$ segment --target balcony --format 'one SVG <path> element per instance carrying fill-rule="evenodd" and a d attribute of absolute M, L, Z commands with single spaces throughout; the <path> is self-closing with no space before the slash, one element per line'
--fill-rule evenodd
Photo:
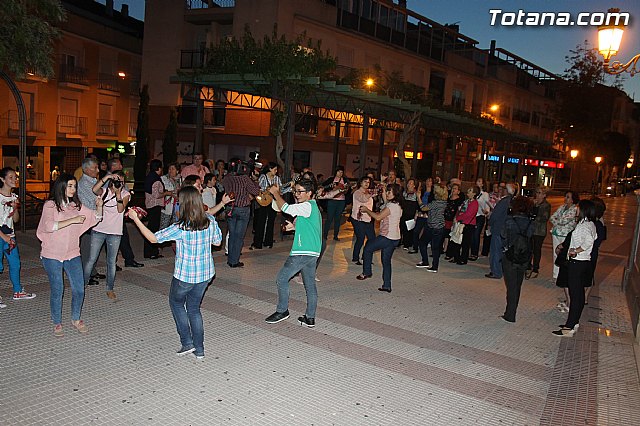
<path fill-rule="evenodd" d="M 192 69 L 201 68 L 206 62 L 206 52 L 202 50 L 181 50 L 180 63 L 180 69 Z"/>
<path fill-rule="evenodd" d="M 137 122 L 130 122 L 128 126 L 128 137 L 133 138 L 135 138 L 137 134 L 137 126 L 138 126 Z"/>
<path fill-rule="evenodd" d="M 113 92 L 120 92 L 120 89 L 118 79 L 115 75 L 103 73 L 99 73 L 98 85 L 98 89 Z"/>
<path fill-rule="evenodd" d="M 225 127 L 226 111 L 224 107 L 203 107 L 203 127 Z M 190 126 L 195 126 L 197 119 L 197 107 L 194 105 L 183 105 L 178 107 L 178 124 Z"/>
<path fill-rule="evenodd" d="M 58 81 L 59 85 L 67 87 L 73 89 L 85 90 L 88 88 L 89 84 L 87 76 L 88 70 L 84 68 L 74 66 L 70 66 L 65 64 L 61 64 L 59 73 L 58 77 Z"/>
<path fill-rule="evenodd" d="M 209 24 L 212 22 L 216 22 L 225 25 L 231 25 L 233 22 L 233 12 L 235 5 L 235 0 L 186 0 L 185 3 L 185 20 L 190 23 L 195 24 Z"/>
<path fill-rule="evenodd" d="M 60 137 L 71 138 L 80 138 L 83 136 L 87 136 L 87 117 L 81 117 L 65 115 L 57 115 L 57 132 Z"/>
<path fill-rule="evenodd" d="M 191 10 L 196 9 L 219 8 L 229 8 L 235 6 L 235 0 L 186 0 L 185 4 L 187 9 Z"/>
<path fill-rule="evenodd" d="M 114 120 L 98 119 L 97 122 L 96 136 L 98 137 L 102 136 L 117 137 L 118 135 L 118 122 Z"/>
<path fill-rule="evenodd" d="M 0 132 L 7 135 L 8 137 L 15 138 L 19 137 L 19 119 L 17 110 L 9 110 L 0 116 L 1 123 L 0 128 Z M 26 129 L 28 134 L 31 133 L 45 133 L 45 113 L 32 113 L 27 116 Z"/>

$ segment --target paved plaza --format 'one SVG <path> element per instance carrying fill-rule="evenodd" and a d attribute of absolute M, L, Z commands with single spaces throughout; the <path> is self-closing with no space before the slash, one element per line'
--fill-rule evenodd
<path fill-rule="evenodd" d="M 488 258 L 463 266 L 443 262 L 437 275 L 414 267 L 419 258 L 397 249 L 393 261 L 393 293 L 377 292 L 382 280 L 378 254 L 374 259 L 374 278 L 361 282 L 354 279 L 362 268 L 351 264 L 351 226 L 344 225 L 340 242 L 330 241 L 319 270 L 317 326 L 312 330 L 298 325 L 296 318 L 304 313 L 305 299 L 303 287 L 291 281 L 291 319 L 271 326 L 263 320 L 276 309 L 275 275 L 287 256 L 292 240 L 279 241 L 272 249 L 248 251 L 250 230 L 242 257 L 245 268 L 229 269 L 223 251 L 214 252 L 218 275 L 206 292 L 202 306 L 205 325 L 205 361 L 175 355 L 180 345 L 168 304 L 168 291 L 174 265 L 171 248 L 164 248 L 164 259 L 142 259 L 142 243 L 138 232 L 130 228 L 135 253 L 145 268 L 126 268 L 116 276 L 117 301 L 108 300 L 103 285 L 87 288 L 83 314 L 90 333 L 80 336 L 70 325 L 70 292 L 67 287 L 63 308 L 65 337 L 55 338 L 50 318 L 48 280 L 38 258 L 39 244 L 33 231 L 19 235 L 24 286 L 38 295 L 34 300 L 12 302 L 7 272 L 0 276 L 0 293 L 9 306 L 0 311 L 1 358 L 0 375 L 0 424 L 13 425 L 149 424 L 202 425 L 618 425 L 640 425 L 640 391 L 630 319 L 620 284 L 635 219 L 635 200 L 630 197 L 608 201 L 607 223 L 610 237 L 602 246 L 597 276 L 600 285 L 594 290 L 575 338 L 561 338 L 551 334 L 567 317 L 554 308 L 563 293 L 551 283 L 551 238 L 546 238 L 540 278 L 524 282 L 516 324 L 501 320 L 505 302 L 504 281 L 486 279 Z"/>

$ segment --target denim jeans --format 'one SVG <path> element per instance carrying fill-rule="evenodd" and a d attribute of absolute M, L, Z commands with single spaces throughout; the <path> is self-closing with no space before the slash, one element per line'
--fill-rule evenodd
<path fill-rule="evenodd" d="M 231 216 L 227 218 L 228 232 L 229 236 L 228 249 L 228 263 L 235 266 L 239 261 L 246 231 L 250 216 L 250 206 L 245 207 L 234 207 Z"/>
<path fill-rule="evenodd" d="M 116 260 L 121 238 L 121 235 L 117 235 L 107 234 L 93 230 L 91 232 L 91 245 L 89 257 L 83 267 L 85 284 L 89 281 L 92 272 L 103 245 L 106 241 L 106 267 L 107 282 L 106 286 L 107 290 L 113 290 L 116 271 Z"/>
<path fill-rule="evenodd" d="M 315 279 L 315 274 L 317 258 L 313 256 L 306 256 L 299 255 L 288 257 L 285 263 L 278 273 L 277 278 L 278 302 L 276 312 L 285 312 L 288 308 L 290 288 L 289 287 L 289 280 L 299 272 L 301 273 L 307 297 L 307 306 L 305 314 L 308 318 L 315 318 L 317 305 L 317 291 Z"/>
<path fill-rule="evenodd" d="M 502 239 L 499 233 L 497 234 L 493 232 L 494 230 L 492 229 L 492 234 L 490 250 L 490 271 L 493 276 L 500 278 L 503 276 L 502 266 L 503 248 L 503 244 Z"/>
<path fill-rule="evenodd" d="M 401 240 L 391 240 L 383 236 L 378 236 L 374 239 L 368 240 L 364 248 L 363 257 L 363 275 L 372 275 L 372 265 L 373 253 L 381 249 L 381 258 L 383 269 L 383 288 L 391 289 L 391 278 L 392 270 L 391 259 L 394 251 Z"/>
<path fill-rule="evenodd" d="M 211 280 L 204 281 L 199 283 L 188 283 L 181 281 L 174 277 L 172 280 L 169 295 L 169 303 L 181 342 L 183 348 L 195 348 L 195 355 L 204 355 L 204 330 L 200 307 L 205 292 Z"/>
<path fill-rule="evenodd" d="M 326 240 L 333 221 L 334 238 L 338 238 L 338 236 L 341 224 L 342 214 L 344 210 L 346 204 L 346 200 L 327 200 L 327 215 L 326 220 L 324 224 L 323 236 Z"/>
<path fill-rule="evenodd" d="M 6 253 L 10 245 L 3 240 L 0 240 L 0 272 L 4 272 L 3 257 L 7 258 L 9 269 L 9 277 L 12 285 L 14 293 L 22 291 L 22 286 L 20 280 L 20 275 L 21 265 L 18 246 L 17 245 L 12 249 L 10 253 Z"/>
<path fill-rule="evenodd" d="M 435 228 L 427 227 L 419 242 L 419 248 L 423 264 L 429 264 L 427 249 L 427 246 L 430 242 L 432 253 L 432 269 L 437 270 L 439 266 L 439 259 L 441 251 L 442 240 L 444 236 L 444 228 Z"/>
<path fill-rule="evenodd" d="M 360 261 L 360 256 L 361 250 L 364 244 L 365 236 L 368 241 L 375 238 L 374 222 L 365 222 L 354 219 L 352 221 L 355 237 L 352 256 L 352 261 Z"/>
<path fill-rule="evenodd" d="M 78 256 L 70 260 L 62 261 L 46 258 L 41 258 L 42 263 L 49 279 L 51 291 L 50 296 L 50 301 L 51 319 L 55 325 L 61 324 L 62 306 L 62 302 L 64 290 L 63 275 L 64 270 L 70 283 L 72 293 L 71 310 L 71 318 L 74 322 L 80 319 L 82 307 L 84 299 L 84 286 L 83 271 L 81 257 Z"/>

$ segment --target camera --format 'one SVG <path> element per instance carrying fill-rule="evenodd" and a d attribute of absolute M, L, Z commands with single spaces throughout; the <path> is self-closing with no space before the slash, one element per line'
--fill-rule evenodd
<path fill-rule="evenodd" d="M 238 175 L 250 175 L 256 171 L 262 168 L 262 163 L 258 162 L 260 152 L 249 152 L 249 160 L 245 161 L 238 159 L 232 159 L 229 165 L 229 171 L 234 173 Z"/>
<path fill-rule="evenodd" d="M 123 182 L 119 180 L 112 180 L 113 187 L 116 188 L 121 188 Z"/>

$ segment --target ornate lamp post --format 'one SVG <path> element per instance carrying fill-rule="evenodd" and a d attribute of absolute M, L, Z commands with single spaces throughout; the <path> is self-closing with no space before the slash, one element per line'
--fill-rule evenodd
<path fill-rule="evenodd" d="M 598 28 L 598 51 L 603 56 L 604 62 L 604 71 L 609 74 L 620 74 L 624 72 L 629 72 L 632 77 L 640 71 L 637 67 L 640 58 L 640 54 L 637 54 L 626 63 L 615 61 L 610 63 L 610 59 L 618 53 L 624 32 L 624 25 L 614 24 L 616 25 L 605 25 Z M 620 11 L 616 7 L 608 10 L 609 14 L 615 14 Z M 617 22 L 620 17 L 618 16 Z"/>

